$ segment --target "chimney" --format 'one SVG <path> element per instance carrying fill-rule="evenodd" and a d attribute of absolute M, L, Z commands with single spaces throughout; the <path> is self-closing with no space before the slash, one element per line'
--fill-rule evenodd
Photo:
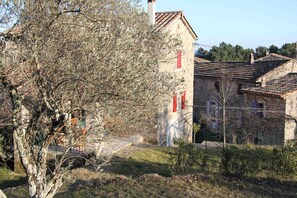
<path fill-rule="evenodd" d="M 148 10 L 149 24 L 154 25 L 155 23 L 155 0 L 148 0 Z"/>
<path fill-rule="evenodd" d="M 251 52 L 250 57 L 249 63 L 252 64 L 254 63 L 254 54 L 252 53 Z"/>

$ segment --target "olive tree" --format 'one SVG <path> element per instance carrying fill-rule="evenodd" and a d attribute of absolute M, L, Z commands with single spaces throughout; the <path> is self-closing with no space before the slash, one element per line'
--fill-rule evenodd
<path fill-rule="evenodd" d="M 78 111 L 90 120 L 86 126 L 87 134 L 97 134 L 107 130 L 112 130 L 113 125 L 97 119 L 99 113 L 103 117 L 118 118 L 123 127 L 129 125 L 138 125 L 141 131 L 146 125 L 148 119 L 153 119 L 150 114 L 177 83 L 174 77 L 169 74 L 158 72 L 158 65 L 160 61 L 166 61 L 165 57 L 179 42 L 162 30 L 158 31 L 148 24 L 147 16 L 140 8 L 138 2 L 123 0 L 50 0 L 46 1 L 24 0 L 2 0 L 1 4 L 0 21 L 2 25 L 10 26 L 10 29 L 2 34 L 5 46 L 1 52 L 0 79 L 2 92 L 9 96 L 12 115 L 12 125 L 15 144 L 28 179 L 30 197 L 53 197 L 62 185 L 71 166 L 67 153 L 79 139 L 69 120 L 70 115 Z M 55 159 L 54 167 L 48 172 L 48 156 L 49 148 L 54 142 L 61 130 L 65 131 L 70 140 L 62 154 Z M 102 142 L 102 137 L 97 139 Z"/>

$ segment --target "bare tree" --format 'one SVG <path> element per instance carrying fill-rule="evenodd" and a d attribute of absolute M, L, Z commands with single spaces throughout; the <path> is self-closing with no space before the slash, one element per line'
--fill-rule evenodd
<path fill-rule="evenodd" d="M 19 1 L 10 0 L 1 2 L 1 24 L 8 26 L 13 24 L 12 28 L 2 35 L 3 40 L 7 40 L 5 49 L 1 51 L 0 79 L 2 91 L 6 93 L 10 100 L 12 113 L 12 124 L 16 148 L 19 154 L 28 179 L 30 197 L 53 197 L 62 185 L 71 166 L 67 153 L 80 140 L 80 136 L 70 123 L 69 118 L 77 111 L 81 118 L 88 117 L 90 121 L 86 124 L 87 134 L 97 134 L 112 129 L 112 125 L 107 125 L 104 121 L 99 123 L 100 117 L 115 117 L 121 119 L 122 126 L 129 125 L 146 126 L 147 113 L 162 101 L 160 96 L 170 92 L 177 83 L 171 75 L 158 72 L 158 64 L 177 44 L 176 39 L 172 38 L 164 32 L 157 31 L 147 23 L 147 16 L 139 8 L 137 2 L 125 0 L 66 0 L 51 0 L 45 1 L 25 0 Z M 48 168 L 47 160 L 49 147 L 63 130 L 69 140 L 63 154 L 56 158 L 54 167 L 48 176 L 47 172 Z"/>
<path fill-rule="evenodd" d="M 227 108 L 227 104 L 231 102 L 232 98 L 236 93 L 233 80 L 232 79 L 232 75 L 222 70 L 221 72 L 221 76 L 218 82 L 219 82 L 218 99 L 218 101 L 221 107 L 222 111 L 222 124 L 223 142 L 223 147 L 227 146 L 226 145 L 226 129 L 227 119 L 226 114 Z"/>
<path fill-rule="evenodd" d="M 235 144 L 236 140 L 236 129 L 238 125 L 238 116 L 242 111 L 244 106 L 244 102 L 243 98 L 238 93 L 238 89 L 239 83 L 233 78 L 233 74 L 225 69 L 220 69 L 219 73 L 217 78 L 212 80 L 204 80 L 200 82 L 201 86 L 197 87 L 196 91 L 199 95 L 195 106 L 196 112 L 200 112 L 206 115 L 201 115 L 200 119 L 205 118 L 210 126 L 214 128 L 213 130 L 217 131 L 223 138 L 223 146 L 225 146 L 228 138 L 228 136 L 232 136 L 232 140 Z"/>

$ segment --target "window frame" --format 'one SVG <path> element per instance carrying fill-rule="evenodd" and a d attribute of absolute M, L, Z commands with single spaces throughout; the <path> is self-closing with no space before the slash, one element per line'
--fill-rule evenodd
<path fill-rule="evenodd" d="M 176 69 L 178 70 L 182 69 L 182 50 L 177 50 L 177 56 Z"/>

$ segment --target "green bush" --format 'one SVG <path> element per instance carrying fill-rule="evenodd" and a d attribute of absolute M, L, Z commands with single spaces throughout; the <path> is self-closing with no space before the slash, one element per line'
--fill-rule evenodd
<path fill-rule="evenodd" d="M 248 175 L 254 175 L 258 173 L 262 170 L 262 166 L 263 162 L 261 156 L 262 151 L 259 149 L 257 149 L 250 147 L 239 148 L 235 146 L 230 146 L 223 149 L 222 152 L 221 165 L 223 172 L 229 175 L 239 176 Z"/>
<path fill-rule="evenodd" d="M 286 147 L 278 148 L 274 148 L 273 151 L 273 158 L 271 170 L 278 175 L 278 176 L 287 178 L 287 177 L 291 178 L 297 175 L 297 149 L 295 146 L 289 145 L 284 146 Z"/>
<path fill-rule="evenodd" d="M 172 170 L 173 174 L 183 174 L 192 173 L 198 170 L 201 166 L 207 164 L 204 162 L 203 164 L 203 159 L 205 159 L 204 155 L 200 149 L 196 147 L 192 144 L 184 141 L 185 140 L 178 140 L 174 143 L 178 145 L 177 153 L 172 157 Z"/>

